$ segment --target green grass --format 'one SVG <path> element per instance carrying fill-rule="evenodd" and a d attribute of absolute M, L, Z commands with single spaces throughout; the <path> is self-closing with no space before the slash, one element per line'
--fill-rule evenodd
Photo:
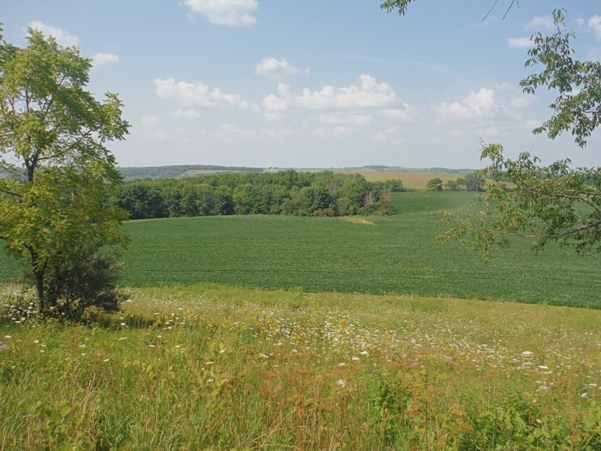
<path fill-rule="evenodd" d="M 472 192 L 468 192 L 460 191 L 456 192 L 446 191 L 440 192 L 426 191 L 418 192 L 395 193 L 391 195 L 391 202 L 394 208 L 396 214 L 422 213 L 427 212 L 432 212 L 444 210 L 455 210 L 463 205 L 474 201 L 476 194 Z"/>
<path fill-rule="evenodd" d="M 601 446 L 601 395 L 598 388 L 601 376 L 601 312 L 563 307 L 416 297 L 258 290 L 208 285 L 131 289 L 123 314 L 104 318 L 85 326 L 67 326 L 54 322 L 36 324 L 35 320 L 18 324 L 0 313 L 0 449 L 74 449 L 231 450 L 235 449 L 462 450 L 530 449 L 595 450 Z M 16 293 L 0 293 L 0 305 L 15 299 Z"/>
<path fill-rule="evenodd" d="M 435 238 L 442 230 L 434 226 L 441 212 L 417 212 L 420 198 L 428 209 L 435 198 L 441 207 L 459 205 L 467 197 L 462 193 L 456 197 L 451 193 L 402 193 L 394 199 L 398 209 L 405 207 L 410 213 L 368 218 L 374 225 L 354 224 L 343 219 L 272 216 L 253 216 L 186 218 L 130 222 L 124 230 L 133 237 L 132 244 L 125 254 L 124 285 L 137 286 L 178 283 L 208 282 L 269 288 L 302 287 L 306 290 L 379 293 L 410 293 L 432 296 L 442 295 L 469 298 L 500 299 L 600 307 L 601 271 L 595 259 L 566 255 L 560 250 L 549 249 L 539 255 L 532 253 L 527 242 L 517 241 L 511 249 L 498 254 L 491 263 L 485 264 L 479 255 L 456 243 L 442 246 L 436 244 Z"/>
<path fill-rule="evenodd" d="M 455 208 L 474 196 L 469 193 L 412 192 L 395 194 L 392 201 L 400 213 L 390 217 L 367 217 L 374 225 L 352 223 L 344 219 L 277 216 L 248 216 L 185 218 L 128 222 L 123 229 L 132 237 L 131 247 L 124 253 L 124 269 L 121 283 L 125 286 L 155 286 L 163 284 L 192 284 L 203 282 L 266 288 L 285 288 L 301 287 L 306 290 L 369 293 L 408 293 L 429 296 L 450 296 L 463 298 L 498 299 L 579 306 L 601 307 L 601 269 L 596 258 L 566 255 L 563 250 L 550 248 L 538 255 L 531 252 L 529 242 L 516 240 L 511 249 L 498 253 L 491 263 L 485 264 L 479 255 L 456 243 L 436 245 L 435 238 L 443 230 L 434 226 L 444 208 Z M 5 267 L 0 275 L 9 273 Z"/>

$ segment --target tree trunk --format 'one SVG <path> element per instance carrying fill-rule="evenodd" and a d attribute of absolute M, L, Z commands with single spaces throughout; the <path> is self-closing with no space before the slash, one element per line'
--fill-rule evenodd
<path fill-rule="evenodd" d="M 39 310 L 39 314 L 42 315 L 45 313 L 44 296 L 44 273 L 45 265 L 42 267 L 40 267 L 38 259 L 38 253 L 33 249 L 29 248 L 30 253 L 31 257 L 32 268 L 35 280 L 36 293 L 37 297 Z"/>
<path fill-rule="evenodd" d="M 45 308 L 44 303 L 44 273 L 40 271 L 34 270 L 35 283 L 36 287 L 36 292 L 38 300 L 39 310 L 39 314 L 43 316 Z"/>

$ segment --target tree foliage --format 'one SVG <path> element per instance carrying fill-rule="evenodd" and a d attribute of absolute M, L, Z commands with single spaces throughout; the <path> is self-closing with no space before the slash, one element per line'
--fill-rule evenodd
<path fill-rule="evenodd" d="M 132 219 L 138 219 L 189 216 L 264 214 L 283 214 L 309 216 L 329 216 L 371 214 L 389 214 L 392 208 L 383 193 L 405 191 L 401 180 L 389 180 L 382 182 L 369 182 L 359 174 L 346 174 L 329 171 L 311 172 L 299 172 L 291 170 L 263 173 L 227 173 L 207 176 L 172 179 L 148 180 L 125 183 L 110 189 L 107 204 L 128 210 Z"/>
<path fill-rule="evenodd" d="M 511 236 L 532 238 L 534 249 L 540 249 L 551 242 L 557 242 L 583 254 L 601 252 L 601 168 L 572 168 L 569 158 L 543 167 L 538 158 L 525 151 L 516 160 L 505 158 L 501 144 L 483 145 L 482 158 L 490 159 L 491 163 L 485 170 L 488 177 L 494 179 L 481 199 L 481 204 L 468 207 L 455 214 L 446 213 L 440 222 L 444 224 L 452 224 L 452 228 L 439 237 L 441 243 L 455 238 L 465 242 L 471 241 L 473 247 L 490 259 L 493 248 L 507 246 Z M 589 137 L 599 125 L 601 110 L 601 64 L 596 61 L 576 61 L 570 42 L 576 34 L 565 31 L 564 10 L 555 10 L 554 15 L 556 31 L 552 36 L 534 35 L 534 46 L 529 52 L 528 66 L 542 65 L 541 72 L 527 77 L 520 82 L 525 92 L 532 93 L 544 86 L 558 91 L 558 97 L 550 106 L 554 113 L 535 133 L 546 132 L 551 139 L 563 132 L 570 131 L 579 147 L 584 147 Z"/>
<path fill-rule="evenodd" d="M 0 34 L 0 169 L 8 175 L 0 180 L 0 239 L 4 240 L 10 250 L 26 259 L 35 280 L 40 312 L 44 313 L 45 275 L 49 268 L 58 267 L 77 258 L 83 245 L 94 242 L 116 244 L 126 242 L 117 225 L 124 215 L 119 209 L 103 206 L 107 184 L 118 184 L 122 178 L 115 168 L 115 158 L 106 147 L 107 142 L 124 139 L 130 125 L 121 118 L 121 102 L 116 94 L 107 93 L 103 103 L 85 90 L 92 59 L 82 57 L 76 47 L 66 48 L 58 45 L 55 39 L 29 28 L 28 45 L 23 49 L 5 42 Z"/>

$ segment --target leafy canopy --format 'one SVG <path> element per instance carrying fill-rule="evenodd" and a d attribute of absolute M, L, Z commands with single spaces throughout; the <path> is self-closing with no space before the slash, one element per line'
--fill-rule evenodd
<path fill-rule="evenodd" d="M 453 224 L 452 228 L 438 238 L 442 243 L 454 238 L 466 242 L 471 241 L 472 246 L 490 259 L 494 246 L 508 246 L 508 237 L 515 236 L 531 238 L 535 249 L 540 249 L 552 242 L 558 242 L 582 254 L 601 252 L 601 168 L 571 168 L 569 158 L 542 167 L 537 157 L 525 151 L 515 160 L 504 158 L 501 144 L 483 145 L 482 158 L 491 159 L 491 164 L 485 170 L 488 177 L 493 179 L 481 199 L 482 204 L 469 206 L 455 214 L 446 213 L 440 222 L 444 224 Z M 565 10 L 555 10 L 554 15 L 556 31 L 551 37 L 538 33 L 533 36 L 534 47 L 530 51 L 526 66 L 542 66 L 541 72 L 527 77 L 520 82 L 524 91 L 532 94 L 542 87 L 558 90 L 558 97 L 550 106 L 554 115 L 541 126 L 535 129 L 534 133 L 546 132 L 551 139 L 566 131 L 570 131 L 579 147 L 584 147 L 601 120 L 601 63 L 594 61 L 580 61 L 576 59 L 570 41 L 576 34 L 565 31 Z"/>
<path fill-rule="evenodd" d="M 13 252 L 26 258 L 35 276 L 40 308 L 44 311 L 43 298 L 44 274 L 47 268 L 76 257 L 83 243 L 99 241 L 108 244 L 124 243 L 125 239 L 118 229 L 119 221 L 125 217 L 119 209 L 102 207 L 106 183 L 117 184 L 122 179 L 115 167 L 117 161 L 105 145 L 112 140 L 123 140 L 130 126 L 121 116 L 122 104 L 116 94 L 107 93 L 103 102 L 97 101 L 91 93 L 85 90 L 91 66 L 91 59 L 82 57 L 76 47 L 65 48 L 57 44 L 55 38 L 45 36 L 39 31 L 29 29 L 28 46 L 20 48 L 3 41 L 0 30 L 0 175 L 0 237 Z"/>

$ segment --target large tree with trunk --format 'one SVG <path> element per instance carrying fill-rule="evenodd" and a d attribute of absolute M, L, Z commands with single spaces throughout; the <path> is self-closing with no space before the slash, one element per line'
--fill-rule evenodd
<path fill-rule="evenodd" d="M 52 268 L 59 268 L 80 258 L 82 249 L 90 248 L 91 243 L 117 245 L 126 241 L 119 228 L 120 222 L 124 217 L 119 209 L 103 207 L 106 185 L 121 182 L 114 157 L 105 145 L 111 141 L 124 139 L 130 126 L 122 117 L 122 104 L 116 94 L 107 93 L 103 101 L 99 101 L 86 89 L 92 59 L 82 57 L 76 47 L 61 47 L 54 38 L 45 36 L 37 30 L 29 29 L 28 44 L 23 48 L 12 45 L 2 38 L 0 28 L 0 237 L 11 251 L 26 259 L 35 283 L 40 312 L 45 313 L 48 307 L 44 304 L 45 275 Z"/>

